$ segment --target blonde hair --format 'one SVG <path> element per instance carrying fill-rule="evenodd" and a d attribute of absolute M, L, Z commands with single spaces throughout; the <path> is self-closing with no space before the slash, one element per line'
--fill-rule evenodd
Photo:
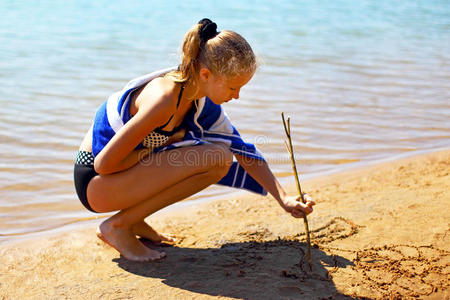
<path fill-rule="evenodd" d="M 203 25 L 201 24 L 195 24 L 185 35 L 182 46 L 182 59 L 178 70 L 172 71 L 166 75 L 176 82 L 183 83 L 188 82 L 194 86 L 197 86 L 198 78 L 198 74 L 201 67 L 206 67 L 214 74 L 228 77 L 243 74 L 253 74 L 256 70 L 258 66 L 257 60 L 251 47 L 248 43 L 242 36 L 235 32 L 227 30 L 223 30 L 213 37 L 203 42 L 200 37 L 200 31 Z"/>

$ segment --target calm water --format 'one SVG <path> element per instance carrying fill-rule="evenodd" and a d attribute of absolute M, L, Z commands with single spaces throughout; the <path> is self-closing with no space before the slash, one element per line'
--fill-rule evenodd
<path fill-rule="evenodd" d="M 227 104 L 225 108 L 233 122 L 247 140 L 256 143 L 266 156 L 280 180 L 285 183 L 290 182 L 290 161 L 283 144 L 284 136 L 280 115 L 283 110 L 292 117 L 294 143 L 300 170 L 306 175 L 374 161 L 409 152 L 450 147 L 450 1 L 279 1 L 202 1 L 194 4 L 190 1 L 36 1 L 25 0 L 0 2 L 0 192 L 0 230 L 3 240 L 29 232 L 57 227 L 94 216 L 79 205 L 73 186 L 72 167 L 75 153 L 85 132 L 89 127 L 97 106 L 111 93 L 119 89 L 131 78 L 162 68 L 178 64 L 178 49 L 185 31 L 200 18 L 209 17 L 218 23 L 220 29 L 235 30 L 247 38 L 264 62 L 263 66 L 241 93 L 241 99 Z M 216 187 L 199 194 L 196 198 L 220 197 L 226 190 Z"/>

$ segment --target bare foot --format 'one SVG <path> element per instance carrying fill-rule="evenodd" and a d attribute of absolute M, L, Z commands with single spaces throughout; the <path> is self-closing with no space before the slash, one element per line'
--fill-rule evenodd
<path fill-rule="evenodd" d="M 97 236 L 106 243 L 116 249 L 123 256 L 127 259 L 133 261 L 151 261 L 160 259 L 165 257 L 165 253 L 150 249 L 137 240 L 135 235 L 130 228 L 114 226 L 113 216 L 100 224 Z"/>
<path fill-rule="evenodd" d="M 160 244 L 164 243 L 165 244 L 173 244 L 175 243 L 177 239 L 173 237 L 164 235 L 157 232 L 149 225 L 144 221 L 142 221 L 137 223 L 132 226 L 132 230 L 134 234 L 146 239 L 148 239 L 155 243 Z"/>

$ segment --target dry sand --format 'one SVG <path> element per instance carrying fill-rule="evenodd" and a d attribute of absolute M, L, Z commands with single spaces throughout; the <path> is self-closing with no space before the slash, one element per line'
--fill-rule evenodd
<path fill-rule="evenodd" d="M 308 218 L 312 234 L 313 272 L 308 271 L 305 265 L 300 262 L 306 249 L 303 220 L 295 219 L 284 213 L 273 198 L 250 195 L 243 198 L 211 202 L 147 219 L 156 229 L 177 235 L 180 239 L 174 247 L 148 246 L 166 251 L 168 257 L 159 262 L 137 263 L 128 261 L 96 238 L 94 226 L 87 228 L 1 246 L 0 251 L 0 299 L 44 298 L 95 299 L 208 299 L 217 298 L 284 299 L 403 298 L 413 297 L 439 299 L 449 299 L 450 261 L 450 151 L 446 150 L 319 178 L 305 182 L 303 187 L 317 202 L 314 213 Z"/>

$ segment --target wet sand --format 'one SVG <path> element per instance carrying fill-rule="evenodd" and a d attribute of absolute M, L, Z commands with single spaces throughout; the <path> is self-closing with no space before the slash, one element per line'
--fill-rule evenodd
<path fill-rule="evenodd" d="M 450 257 L 450 149 L 309 180 L 301 186 L 316 200 L 315 212 L 308 218 L 312 236 L 313 271 L 309 271 L 302 259 L 306 250 L 303 220 L 293 218 L 282 210 L 273 198 L 252 195 L 198 205 L 151 217 L 147 220 L 158 230 L 177 235 L 180 239 L 174 247 L 163 247 L 146 243 L 150 247 L 166 251 L 168 257 L 159 262 L 137 263 L 128 261 L 95 237 L 95 226 L 4 245 L 0 249 L 0 299 L 44 298 L 100 299 L 198 299 L 221 298 L 270 299 L 343 299 L 352 297 L 369 298 L 397 298 L 414 297 L 437 299 L 449 299 Z M 296 193 L 293 185 L 289 191 Z"/>

